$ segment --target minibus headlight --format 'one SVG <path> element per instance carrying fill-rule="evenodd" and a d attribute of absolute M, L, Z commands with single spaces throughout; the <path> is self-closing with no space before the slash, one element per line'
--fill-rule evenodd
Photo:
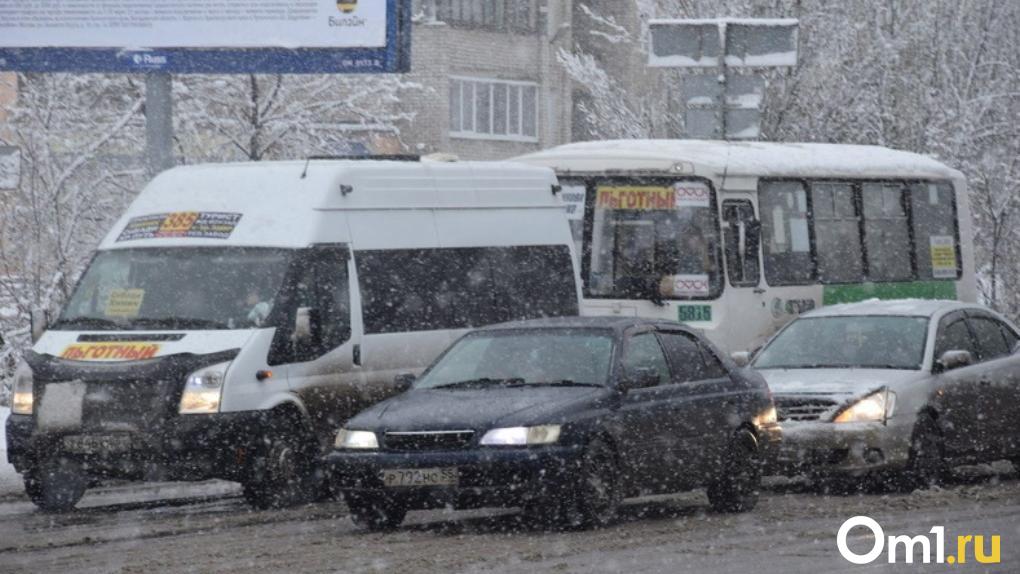
<path fill-rule="evenodd" d="M 16 371 L 13 387 L 12 406 L 11 413 L 21 415 L 31 415 L 33 411 L 33 374 L 29 366 L 25 362 L 21 362 Z"/>
<path fill-rule="evenodd" d="M 896 394 L 885 389 L 873 393 L 859 400 L 843 410 L 832 420 L 836 423 L 859 422 L 883 422 L 893 415 L 895 408 Z"/>
<path fill-rule="evenodd" d="M 480 441 L 481 446 L 523 446 L 553 444 L 559 440 L 561 425 L 540 425 L 542 426 L 498 428 L 487 431 Z"/>
<path fill-rule="evenodd" d="M 207 414 L 219 412 L 226 371 L 230 363 L 225 362 L 198 370 L 188 376 L 180 403 L 179 414 Z"/>
<path fill-rule="evenodd" d="M 365 431 L 341 429 L 337 435 L 334 446 L 338 449 L 376 449 L 379 447 L 377 435 L 373 432 L 369 431 Z"/>

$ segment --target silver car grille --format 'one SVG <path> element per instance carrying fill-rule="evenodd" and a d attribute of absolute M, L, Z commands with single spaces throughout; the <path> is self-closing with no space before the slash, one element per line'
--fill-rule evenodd
<path fill-rule="evenodd" d="M 790 421 L 811 421 L 818 420 L 826 413 L 834 409 L 837 404 L 835 400 L 812 397 L 788 397 L 778 396 L 773 398 L 776 405 L 779 422 Z"/>

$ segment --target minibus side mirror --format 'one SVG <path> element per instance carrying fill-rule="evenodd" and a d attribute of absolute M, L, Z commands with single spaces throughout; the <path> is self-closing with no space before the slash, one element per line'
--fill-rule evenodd
<path fill-rule="evenodd" d="M 937 360 L 937 367 L 943 372 L 966 366 L 973 364 L 973 356 L 969 351 L 963 350 L 948 350 Z"/>
<path fill-rule="evenodd" d="M 751 353 L 747 351 L 740 351 L 731 353 L 731 358 L 738 367 L 742 368 L 748 366 L 751 360 Z"/>
<path fill-rule="evenodd" d="M 415 375 L 411 373 L 403 373 L 396 376 L 394 380 L 394 387 L 397 394 L 408 391 L 412 386 L 416 379 Z"/>
<path fill-rule="evenodd" d="M 49 312 L 44 309 L 33 309 L 30 313 L 30 326 L 32 342 L 34 343 L 38 341 L 49 326 L 50 319 Z"/>

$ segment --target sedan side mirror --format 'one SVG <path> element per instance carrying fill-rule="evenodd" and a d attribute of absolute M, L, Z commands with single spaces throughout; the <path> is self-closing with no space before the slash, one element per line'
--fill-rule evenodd
<path fill-rule="evenodd" d="M 969 351 L 961 350 L 949 350 L 942 355 L 937 362 L 942 371 L 948 371 L 973 364 L 974 360 L 972 355 Z"/>
<path fill-rule="evenodd" d="M 742 368 L 748 366 L 751 360 L 751 353 L 747 351 L 740 351 L 731 353 L 731 358 L 737 366 Z"/>
<path fill-rule="evenodd" d="M 630 390 L 658 386 L 661 382 L 661 378 L 657 369 L 653 367 L 640 367 L 633 370 L 626 379 L 620 386 L 620 389 L 626 392 Z"/>
<path fill-rule="evenodd" d="M 397 374 L 394 380 L 394 387 L 397 394 L 408 391 L 412 386 L 416 379 L 415 375 L 411 373 Z"/>
<path fill-rule="evenodd" d="M 32 342 L 34 343 L 39 340 L 47 329 L 50 321 L 49 312 L 43 309 L 33 309 L 30 313 L 30 326 Z"/>

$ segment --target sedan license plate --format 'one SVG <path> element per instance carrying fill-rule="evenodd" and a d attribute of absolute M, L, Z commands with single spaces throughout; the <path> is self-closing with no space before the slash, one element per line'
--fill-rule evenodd
<path fill-rule="evenodd" d="M 72 435 L 63 437 L 63 446 L 68 451 L 77 454 L 118 454 L 131 451 L 134 447 L 133 437 L 129 435 Z"/>
<path fill-rule="evenodd" d="M 382 479 L 385 487 L 412 487 L 435 486 L 456 486 L 459 481 L 458 468 L 422 468 L 420 469 L 395 469 L 382 471 Z"/>

